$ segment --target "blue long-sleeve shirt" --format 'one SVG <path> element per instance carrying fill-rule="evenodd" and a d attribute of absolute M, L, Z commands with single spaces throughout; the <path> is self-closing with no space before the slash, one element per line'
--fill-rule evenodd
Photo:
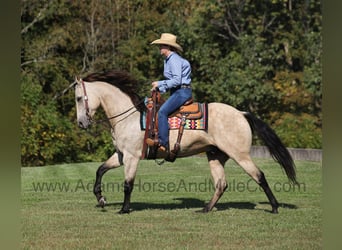
<path fill-rule="evenodd" d="M 189 62 L 176 53 L 175 52 L 171 52 L 171 53 L 164 61 L 164 77 L 167 79 L 158 81 L 158 87 L 160 92 L 163 93 L 172 88 L 179 86 L 183 84 L 188 84 L 188 86 L 191 82 L 191 67 Z"/>

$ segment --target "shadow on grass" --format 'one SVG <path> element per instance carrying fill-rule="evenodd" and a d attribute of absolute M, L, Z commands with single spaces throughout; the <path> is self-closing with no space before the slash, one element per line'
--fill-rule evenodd
<path fill-rule="evenodd" d="M 297 209 L 298 207 L 296 205 L 292 204 L 283 203 L 279 203 L 279 208 L 293 209 Z M 259 204 L 270 204 L 267 202 L 259 202 Z"/>
<path fill-rule="evenodd" d="M 150 210 L 157 209 L 161 210 L 184 209 L 192 209 L 197 208 L 200 210 L 204 208 L 206 204 L 205 201 L 193 198 L 175 198 L 174 201 L 181 201 L 176 203 L 158 203 L 136 202 L 132 202 L 131 205 L 132 212 L 137 211 Z M 218 202 L 215 207 L 218 211 L 222 211 L 230 209 L 252 210 L 256 209 L 257 204 L 249 202 L 224 202 L 222 203 Z M 109 207 L 117 207 L 121 209 L 122 203 L 107 203 L 103 209 L 104 212 L 108 211 L 104 208 Z M 281 203 L 279 207 L 289 209 L 297 209 L 297 205 Z M 260 202 L 259 204 L 270 204 L 267 202 Z M 266 212 L 270 212 L 272 210 L 265 210 Z"/>

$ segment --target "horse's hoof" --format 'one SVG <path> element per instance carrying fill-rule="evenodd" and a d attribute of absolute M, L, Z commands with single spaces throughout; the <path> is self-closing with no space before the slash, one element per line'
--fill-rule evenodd
<path fill-rule="evenodd" d="M 128 210 L 124 209 L 122 209 L 117 213 L 122 214 L 129 214 L 130 212 L 129 208 Z"/>
<path fill-rule="evenodd" d="M 106 204 L 106 198 L 105 197 L 101 197 L 98 202 L 98 203 L 101 208 L 105 208 L 104 207 Z"/>
<path fill-rule="evenodd" d="M 272 208 L 272 209 L 271 213 L 274 214 L 278 214 L 278 208 Z"/>
<path fill-rule="evenodd" d="M 202 208 L 204 209 L 198 210 L 197 209 L 196 213 L 208 213 L 210 210 L 209 211 L 207 207 Z"/>

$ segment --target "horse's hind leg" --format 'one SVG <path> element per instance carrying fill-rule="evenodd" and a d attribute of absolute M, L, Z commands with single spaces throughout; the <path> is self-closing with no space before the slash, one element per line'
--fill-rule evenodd
<path fill-rule="evenodd" d="M 212 198 L 208 204 L 203 208 L 202 212 L 207 212 L 211 211 L 222 195 L 226 189 L 227 188 L 227 184 L 225 176 L 224 167 L 225 162 L 230 158 L 224 153 L 218 149 L 215 149 L 215 150 L 207 152 L 207 156 L 211 172 L 212 177 L 213 177 L 215 188 L 215 192 Z"/>
<path fill-rule="evenodd" d="M 272 207 L 272 213 L 278 213 L 278 210 L 279 204 L 269 186 L 264 174 L 254 163 L 251 158 L 249 154 L 247 154 L 242 157 L 238 157 L 240 158 L 235 160 L 246 172 L 249 175 L 261 186 L 267 197 Z"/>
<path fill-rule="evenodd" d="M 101 185 L 103 175 L 110 169 L 118 167 L 122 165 L 122 155 L 120 152 L 116 152 L 105 162 L 100 166 L 99 167 L 96 173 L 96 178 L 93 190 L 93 192 L 97 199 L 98 203 L 101 207 L 104 207 L 106 200 L 104 196 L 102 196 L 102 192 Z"/>

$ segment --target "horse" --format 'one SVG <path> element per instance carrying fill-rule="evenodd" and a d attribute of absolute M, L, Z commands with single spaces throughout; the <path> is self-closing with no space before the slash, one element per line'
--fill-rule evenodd
<path fill-rule="evenodd" d="M 259 118 L 248 112 L 241 111 L 227 104 L 215 102 L 209 102 L 208 107 L 208 131 L 198 130 L 188 130 L 184 132 L 179 151 L 177 157 L 187 157 L 201 153 L 206 153 L 215 190 L 211 199 L 201 211 L 206 213 L 212 210 L 228 186 L 225 175 L 224 166 L 228 159 L 234 160 L 262 189 L 266 195 L 271 206 L 271 213 L 278 213 L 279 204 L 272 191 L 263 172 L 257 167 L 250 156 L 253 134 L 256 133 L 263 141 L 273 158 L 282 168 L 291 182 L 297 183 L 295 164 L 289 152 L 272 128 Z M 98 108 L 102 107 L 109 122 L 115 150 L 114 154 L 99 166 L 96 172 L 96 178 L 93 190 L 99 206 L 104 207 L 107 199 L 102 195 L 101 184 L 102 177 L 108 170 L 124 166 L 124 199 L 120 213 L 131 213 L 131 194 L 133 190 L 138 164 L 141 158 L 144 136 L 144 132 L 141 127 L 140 120 L 145 107 L 143 100 L 136 93 L 137 81 L 128 72 L 119 70 L 111 70 L 106 72 L 92 73 L 83 78 L 76 77 L 74 85 L 77 119 L 78 126 L 83 129 L 87 129 L 94 121 L 94 116 Z M 176 142 L 178 130 L 169 130 L 170 145 Z M 165 152 L 157 152 L 157 159 L 166 157 Z"/>

